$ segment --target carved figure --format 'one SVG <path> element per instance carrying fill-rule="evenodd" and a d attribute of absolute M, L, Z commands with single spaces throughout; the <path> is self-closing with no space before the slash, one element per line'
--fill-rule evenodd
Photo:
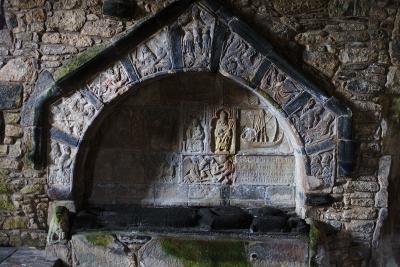
<path fill-rule="evenodd" d="M 186 183 L 212 183 L 233 184 L 233 178 L 234 168 L 232 160 L 226 155 L 221 155 L 216 157 L 204 156 L 197 156 L 185 159 L 186 163 L 184 167 L 184 174 L 183 181 Z"/>
<path fill-rule="evenodd" d="M 220 183 L 225 184 L 229 184 L 230 186 L 233 182 L 234 165 L 233 164 L 231 160 L 225 155 L 222 155 L 215 157 L 212 162 L 212 174 L 215 180 Z"/>
<path fill-rule="evenodd" d="M 331 152 L 325 152 L 323 153 L 322 153 L 311 156 L 311 174 L 317 178 L 323 181 L 325 185 L 329 185 L 331 183 L 331 179 L 333 174 L 333 156 Z"/>
<path fill-rule="evenodd" d="M 121 65 L 117 64 L 100 74 L 99 78 L 94 81 L 89 87 L 97 96 L 105 102 L 108 102 L 113 99 L 119 94 L 125 91 L 120 89 L 128 82 L 128 77 L 124 70 L 123 70 Z"/>
<path fill-rule="evenodd" d="M 216 153 L 221 152 L 230 152 L 230 150 L 232 142 L 233 133 L 234 121 L 228 118 L 228 113 L 224 110 L 222 110 L 217 113 L 218 118 L 216 121 L 213 136 L 214 134 L 215 144 L 215 151 Z"/>
<path fill-rule="evenodd" d="M 52 162 L 52 165 L 50 169 L 49 176 L 49 184 L 54 184 L 69 185 L 73 162 L 72 152 L 70 147 L 66 145 L 62 145 L 58 143 L 54 142 L 51 145 L 51 149 L 50 158 Z"/>
<path fill-rule="evenodd" d="M 185 150 L 189 152 L 202 152 L 203 150 L 203 141 L 205 136 L 204 131 L 204 129 L 198 119 L 194 118 L 194 120 L 193 118 L 191 124 L 187 129 L 185 135 L 186 135 Z"/>
<path fill-rule="evenodd" d="M 67 238 L 68 238 L 70 225 L 69 216 L 69 211 L 66 207 L 62 206 L 56 206 L 54 209 L 51 219 L 49 227 L 49 231 L 47 237 L 47 244 L 50 245 L 62 242 L 66 242 Z"/>
<path fill-rule="evenodd" d="M 172 154 L 162 154 L 157 156 L 157 157 L 152 159 L 152 167 L 156 173 L 155 174 L 158 182 L 164 182 L 168 183 L 176 181 L 177 175 L 177 171 L 179 163 L 176 157 Z"/>

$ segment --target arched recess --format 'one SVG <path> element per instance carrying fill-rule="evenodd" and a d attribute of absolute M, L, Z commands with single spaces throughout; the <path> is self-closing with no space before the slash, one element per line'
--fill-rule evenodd
<path fill-rule="evenodd" d="M 56 82 L 54 86 L 45 92 L 34 107 L 33 139 L 34 143 L 33 157 L 37 167 L 44 164 L 40 161 L 43 157 L 47 158 L 49 194 L 53 199 L 67 199 L 71 196 L 77 152 L 84 139 L 86 131 L 105 106 L 110 105 L 117 97 L 135 89 L 139 85 L 159 77 L 179 72 L 207 72 L 218 73 L 234 81 L 257 94 L 272 107 L 276 115 L 291 134 L 297 155 L 303 160 L 300 168 L 305 170 L 301 177 L 302 189 L 298 196 L 299 201 L 304 200 L 304 193 L 330 193 L 338 176 L 345 176 L 350 172 L 352 160 L 351 121 L 351 111 L 339 104 L 335 98 L 326 95 L 279 56 L 268 42 L 256 35 L 248 26 L 230 14 L 217 1 L 177 1 L 153 17 L 142 23 L 91 60 L 65 77 Z M 41 111 L 48 109 L 50 118 L 42 115 Z M 46 132 L 51 133 L 47 139 Z"/>

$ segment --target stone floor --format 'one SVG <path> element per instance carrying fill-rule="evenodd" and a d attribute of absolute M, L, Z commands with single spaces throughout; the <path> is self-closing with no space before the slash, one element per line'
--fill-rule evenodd
<path fill-rule="evenodd" d="M 3 267 L 55 267 L 62 266 L 60 261 L 56 259 L 47 259 L 44 250 L 40 250 L 35 248 L 23 247 L 19 248 L 5 247 L 0 247 L 0 266 Z"/>

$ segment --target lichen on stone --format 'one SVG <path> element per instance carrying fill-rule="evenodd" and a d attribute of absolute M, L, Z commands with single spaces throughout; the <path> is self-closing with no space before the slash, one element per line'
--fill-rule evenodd
<path fill-rule="evenodd" d="M 10 200 L 8 196 L 4 194 L 1 194 L 0 197 L 0 210 L 14 210 L 15 208 L 15 207 L 11 201 Z"/>
<path fill-rule="evenodd" d="M 54 76 L 55 80 L 58 80 L 65 76 L 69 73 L 81 66 L 90 60 L 102 51 L 105 47 L 105 45 L 97 45 L 99 46 L 92 47 L 74 57 L 70 60 L 65 63 L 55 71 Z"/>
<path fill-rule="evenodd" d="M 0 193 L 9 193 L 9 188 L 7 183 L 5 179 L 1 177 L 1 173 L 0 175 Z"/>
<path fill-rule="evenodd" d="M 85 237 L 92 245 L 99 246 L 106 246 L 112 242 L 114 241 L 114 239 L 113 235 L 107 232 L 97 232 L 93 233 L 89 233 L 85 235 Z"/>
<path fill-rule="evenodd" d="M 251 266 L 247 260 L 245 243 L 240 241 L 223 241 L 191 240 L 175 239 L 165 238 L 161 240 L 161 245 L 164 252 L 169 255 L 180 260 L 185 267 L 211 267 L 215 266 L 226 267 L 247 267 Z"/>

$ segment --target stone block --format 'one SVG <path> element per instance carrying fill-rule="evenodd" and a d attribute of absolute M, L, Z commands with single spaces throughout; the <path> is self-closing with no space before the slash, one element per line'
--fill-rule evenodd
<path fill-rule="evenodd" d="M 375 201 L 373 200 L 375 199 L 370 199 L 367 198 L 363 199 L 351 199 L 351 200 L 350 204 L 354 206 L 356 206 L 369 207 L 374 206 Z"/>
<path fill-rule="evenodd" d="M 11 47 L 13 43 L 13 40 L 12 35 L 10 30 L 6 29 L 1 29 L 0 32 L 0 43 L 1 45 L 5 45 Z"/>
<path fill-rule="evenodd" d="M 45 44 L 41 46 L 41 50 L 43 54 L 48 55 L 57 55 L 74 54 L 78 52 L 78 50 L 74 47 L 61 44 Z"/>
<path fill-rule="evenodd" d="M 377 210 L 374 208 L 356 207 L 348 210 L 343 211 L 343 218 L 345 219 L 349 219 L 354 220 L 352 219 L 367 220 L 371 220 L 376 219 L 377 215 Z"/>
<path fill-rule="evenodd" d="M 385 85 L 390 91 L 391 92 L 396 94 L 400 94 L 400 67 L 398 66 L 391 66 L 390 68 L 389 66 L 389 71 L 387 75 L 387 81 Z"/>
<path fill-rule="evenodd" d="M 179 205 L 186 206 L 188 202 L 188 185 L 178 184 L 156 184 L 155 187 L 155 205 L 160 206 L 175 206 Z"/>
<path fill-rule="evenodd" d="M 267 187 L 266 194 L 266 204 L 269 205 L 283 207 L 295 207 L 294 188 L 290 186 L 270 186 L 272 187 Z"/>
<path fill-rule="evenodd" d="M 347 83 L 345 87 L 348 90 L 354 93 L 365 94 L 374 94 L 382 92 L 384 88 L 380 85 L 370 81 L 358 79 L 357 80 L 353 80 Z"/>
<path fill-rule="evenodd" d="M 379 190 L 379 186 L 378 183 L 374 182 L 360 181 L 349 181 L 347 185 L 347 190 L 351 191 L 366 192 L 376 192 Z"/>
<path fill-rule="evenodd" d="M 117 0 L 106 0 L 103 2 L 103 6 L 102 10 L 104 15 L 120 18 L 128 18 L 134 16 L 135 6 L 133 1 Z"/>
<path fill-rule="evenodd" d="M 106 19 L 102 19 L 104 20 L 88 21 L 86 22 L 83 27 L 82 32 L 83 35 L 98 36 L 102 37 L 107 38 L 114 36 L 118 31 L 119 27 L 118 22 Z"/>
<path fill-rule="evenodd" d="M 342 116 L 338 118 L 338 137 L 339 139 L 350 140 L 352 139 L 352 134 L 351 117 L 346 116 Z"/>
<path fill-rule="evenodd" d="M 22 137 L 23 133 L 23 129 L 20 126 L 16 125 L 6 125 L 5 130 L 5 136 L 8 137 L 13 137 L 17 138 Z"/>
<path fill-rule="evenodd" d="M 1 262 L 1 266 L 30 266 L 53 267 L 63 266 L 62 265 L 59 259 L 52 257 L 46 257 L 45 251 L 37 248 L 29 247 L 19 247 L 18 250 L 5 260 Z"/>
<path fill-rule="evenodd" d="M 3 156 L 7 155 L 8 151 L 8 146 L 6 145 L 0 145 L 0 156 Z"/>
<path fill-rule="evenodd" d="M 0 84 L 0 110 L 8 109 L 12 109 L 19 108 L 21 104 L 22 100 L 22 92 L 23 88 L 22 85 L 8 84 Z"/>
<path fill-rule="evenodd" d="M 81 29 L 84 24 L 86 19 L 85 12 L 82 10 L 65 10 L 61 11 L 55 11 L 53 15 L 47 20 L 47 27 L 51 29 L 56 29 L 61 31 L 65 30 L 66 31 L 77 31 Z"/>
<path fill-rule="evenodd" d="M 232 199 L 245 200 L 264 200 L 266 191 L 266 186 L 246 185 L 240 185 L 236 186 L 232 186 L 230 189 L 230 198 Z"/>
<path fill-rule="evenodd" d="M 0 69 L 0 81 L 11 82 L 26 82 L 30 81 L 33 76 L 34 72 L 34 68 L 32 63 L 31 60 L 27 59 L 19 58 L 15 58 L 10 60 Z"/>
<path fill-rule="evenodd" d="M 371 233 L 374 231 L 375 223 L 374 221 L 366 221 L 354 220 L 349 223 L 345 223 L 345 226 L 346 230 L 350 231 L 366 233 Z"/>
<path fill-rule="evenodd" d="M 391 59 L 392 64 L 396 65 L 400 65 L 400 36 L 397 36 L 390 42 L 389 47 L 389 51 Z"/>
<path fill-rule="evenodd" d="M 340 140 L 338 146 L 339 152 L 338 150 L 339 161 L 344 162 L 351 162 L 353 161 L 354 149 L 354 144 L 352 141 L 348 141 Z"/>
<path fill-rule="evenodd" d="M 188 193 L 189 199 L 189 206 L 222 206 L 226 200 L 223 199 L 223 196 L 221 190 L 222 190 L 222 186 L 218 185 L 210 185 L 196 184 L 194 185 L 189 185 L 189 189 Z"/>

